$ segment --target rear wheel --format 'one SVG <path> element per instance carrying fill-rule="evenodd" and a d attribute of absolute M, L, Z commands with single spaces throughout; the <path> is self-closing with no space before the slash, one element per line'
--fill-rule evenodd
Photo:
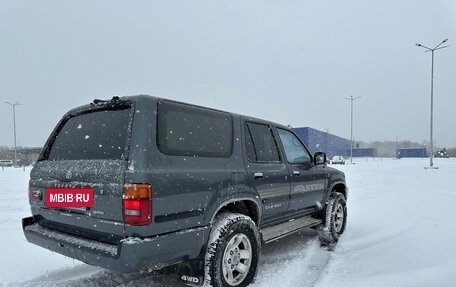
<path fill-rule="evenodd" d="M 259 255 L 260 251 L 258 230 L 253 221 L 247 216 L 240 214 L 225 213 L 218 216 L 215 221 L 212 230 L 208 244 L 206 256 L 206 282 L 215 287 L 221 287 L 246 286 L 253 282 L 256 273 Z"/>
<path fill-rule="evenodd" d="M 347 219 L 347 209 L 346 202 L 345 198 L 343 194 L 337 192 L 333 192 L 330 196 L 328 202 L 324 211 L 322 215 L 325 216 L 321 219 L 323 219 L 324 223 L 318 230 L 320 239 L 323 243 L 328 244 L 332 244 L 337 242 L 345 230 Z"/>

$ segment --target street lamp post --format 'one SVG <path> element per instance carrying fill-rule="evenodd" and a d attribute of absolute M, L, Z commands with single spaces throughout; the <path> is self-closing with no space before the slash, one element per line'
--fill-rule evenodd
<path fill-rule="evenodd" d="M 445 46 L 440 46 L 444 43 L 448 41 L 448 39 L 445 39 L 439 44 L 433 48 L 430 48 L 419 43 L 416 43 L 416 46 L 425 48 L 427 50 L 424 52 L 431 52 L 432 56 L 431 73 L 431 94 L 430 115 L 430 164 L 429 168 L 431 169 L 434 168 L 433 163 L 433 156 L 434 151 L 433 138 L 433 88 L 434 66 L 434 52 L 437 50 L 442 49 L 448 47 L 447 45 Z"/>
<path fill-rule="evenodd" d="M 351 102 L 351 133 L 350 156 L 350 162 L 352 165 L 353 151 L 353 101 L 357 99 L 361 98 L 361 96 L 354 98 L 351 94 L 350 98 L 343 98 L 346 100 L 350 100 Z"/>
<path fill-rule="evenodd" d="M 21 103 L 17 102 L 13 104 L 8 102 L 4 102 L 7 104 L 11 106 L 12 106 L 13 114 L 13 119 L 14 137 L 14 166 L 17 166 L 17 149 L 16 132 L 16 127 L 15 112 L 15 108 L 17 105 L 21 105 Z"/>

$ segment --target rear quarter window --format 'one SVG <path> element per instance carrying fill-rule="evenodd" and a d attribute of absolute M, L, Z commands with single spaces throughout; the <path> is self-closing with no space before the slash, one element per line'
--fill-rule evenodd
<path fill-rule="evenodd" d="M 158 107 L 157 132 L 157 144 L 160 151 L 165 154 L 170 155 L 196 156 L 215 157 L 228 157 L 231 155 L 232 143 L 232 119 L 230 114 L 223 112 L 182 104 L 166 102 L 161 102 Z"/>
<path fill-rule="evenodd" d="M 122 159 L 126 159 L 127 144 L 129 137 L 129 128 L 131 124 L 132 112 L 132 107 L 124 107 L 126 108 L 108 109 L 85 113 L 70 117 L 63 125 L 57 133 L 48 150 L 47 159 L 52 161 L 65 160 L 106 159 L 111 159 L 115 160 Z"/>

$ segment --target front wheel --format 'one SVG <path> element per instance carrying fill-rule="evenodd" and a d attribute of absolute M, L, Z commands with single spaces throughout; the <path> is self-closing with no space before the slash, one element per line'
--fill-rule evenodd
<path fill-rule="evenodd" d="M 346 201 L 344 195 L 340 193 L 332 192 L 330 196 L 323 215 L 324 224 L 319 228 L 319 234 L 320 240 L 324 243 L 329 244 L 336 243 L 345 230 L 347 219 L 347 210 Z"/>
<path fill-rule="evenodd" d="M 232 287 L 236 286 L 243 287 L 248 285 L 253 282 L 256 273 L 260 248 L 259 232 L 253 221 L 247 216 L 240 214 L 225 213 L 218 216 L 215 221 L 210 236 L 205 260 L 206 272 L 206 285 L 217 287 Z"/>

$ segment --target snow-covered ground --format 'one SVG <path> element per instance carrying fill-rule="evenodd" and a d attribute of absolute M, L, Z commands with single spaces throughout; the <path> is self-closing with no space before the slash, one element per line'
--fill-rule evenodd
<path fill-rule="evenodd" d="M 428 159 L 358 159 L 354 165 L 337 166 L 346 173 L 349 188 L 348 207 L 349 219 L 346 232 L 333 252 L 320 247 L 314 231 L 306 230 L 263 247 L 257 280 L 252 287 L 281 286 L 367 286 L 371 287 L 396 286 L 456 286 L 456 207 L 456 188 L 453 184 L 456 174 L 456 159 L 436 159 L 437 170 L 425 170 Z M 30 214 L 27 199 L 28 170 L 6 168 L 0 175 L 0 286 L 165 286 L 183 286 L 173 274 L 147 274 L 121 275 L 74 261 L 26 242 L 21 229 L 21 218 Z"/>

